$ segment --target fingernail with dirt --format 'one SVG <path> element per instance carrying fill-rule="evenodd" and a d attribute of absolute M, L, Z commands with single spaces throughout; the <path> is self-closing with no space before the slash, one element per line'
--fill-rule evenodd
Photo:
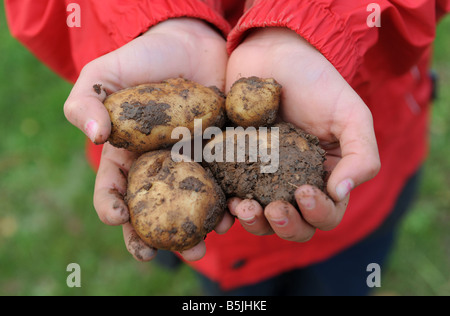
<path fill-rule="evenodd" d="M 256 202 L 252 200 L 245 200 L 240 203 L 240 204 L 237 209 L 237 212 L 238 218 L 246 224 L 251 225 L 255 224 L 256 220 L 256 214 L 258 206 L 257 202 Z"/>
<path fill-rule="evenodd" d="M 296 192 L 297 201 L 299 205 L 302 210 L 314 210 L 316 206 L 315 193 L 315 191 L 310 189 L 301 189 Z"/>

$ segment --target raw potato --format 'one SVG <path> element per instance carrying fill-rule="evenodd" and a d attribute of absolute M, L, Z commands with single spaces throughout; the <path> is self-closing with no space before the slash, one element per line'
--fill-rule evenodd
<path fill-rule="evenodd" d="M 294 192 L 300 185 L 310 184 L 324 191 L 326 174 L 323 164 L 325 160 L 325 151 L 319 147 L 319 141 L 317 137 L 310 135 L 288 123 L 281 123 L 273 126 L 279 128 L 279 166 L 275 173 L 261 173 L 261 166 L 271 164 L 260 160 L 251 163 L 247 149 L 244 162 L 222 162 L 204 163 L 210 169 L 227 196 L 235 196 L 245 199 L 255 199 L 264 207 L 273 201 L 284 200 L 296 206 Z M 272 148 L 272 137 L 271 129 L 268 129 L 268 136 L 260 139 L 263 148 Z M 209 142 L 207 146 L 217 147 L 218 142 L 217 138 Z M 259 138 L 261 134 L 255 129 L 249 135 L 257 133 Z M 224 142 L 224 156 L 227 149 Z M 227 136 L 223 136 L 223 143 Z M 238 141 L 235 140 L 235 149 Z M 249 147 L 247 138 L 247 148 Z"/>
<path fill-rule="evenodd" d="M 171 152 L 167 150 L 160 150 L 144 154 L 136 160 L 129 172 L 128 181 L 127 201 L 130 213 L 130 220 L 140 238 L 150 246 L 155 248 L 176 251 L 182 251 L 191 248 L 203 240 L 208 233 L 212 231 L 221 219 L 224 213 L 226 204 L 224 194 L 210 172 L 205 170 L 200 164 L 193 162 L 174 162 L 171 157 Z"/>
<path fill-rule="evenodd" d="M 110 116 L 112 127 L 109 141 L 113 146 L 126 149 L 135 152 L 142 153 L 167 147 L 179 141 L 171 137 L 172 130 L 177 127 L 188 127 L 192 136 L 194 129 L 194 119 L 202 119 L 203 130 L 211 126 L 223 127 L 225 117 L 225 99 L 223 94 L 215 87 L 208 88 L 189 80 L 178 78 L 176 79 L 169 79 L 160 83 L 146 84 L 118 91 L 108 96 L 104 102 Z"/>
<path fill-rule="evenodd" d="M 226 103 L 226 112 L 229 119 L 238 126 L 246 127 L 253 126 L 253 127 L 268 126 L 274 123 L 276 119 L 281 96 L 281 85 L 277 83 L 275 79 L 263 79 L 254 77 L 248 78 L 241 78 L 233 84 L 227 96 Z"/>
<path fill-rule="evenodd" d="M 251 162 L 247 150 L 243 162 L 204 162 L 205 168 L 194 162 L 173 162 L 169 147 L 180 140 L 170 138 L 175 127 L 188 127 L 192 134 L 194 130 L 194 119 L 202 119 L 203 132 L 207 127 L 214 126 L 222 128 L 225 122 L 225 109 L 229 118 L 236 126 L 249 127 L 271 126 L 276 120 L 280 102 L 281 86 L 273 79 L 251 77 L 238 80 L 233 86 L 227 98 L 216 88 L 208 88 L 184 79 L 170 79 L 161 83 L 143 85 L 119 91 L 107 97 L 104 103 L 110 114 L 112 129 L 109 140 L 112 145 L 142 154 L 134 163 L 129 172 L 126 200 L 130 213 L 130 221 L 140 238 L 152 248 L 176 251 L 184 251 L 195 246 L 211 232 L 223 217 L 226 207 L 226 197 L 239 197 L 243 199 L 255 199 L 264 207 L 273 201 L 284 200 L 296 206 L 294 194 L 296 188 L 304 184 L 310 184 L 325 191 L 325 173 L 324 168 L 325 152 L 320 148 L 318 138 L 308 134 L 290 124 L 284 123 L 275 125 L 279 130 L 279 164 L 275 173 L 263 173 L 261 168 L 271 164 L 271 162 Z M 257 144 L 274 150 L 270 133 L 268 137 Z M 208 142 L 209 149 L 220 142 L 220 136 Z M 262 138 L 261 130 L 244 131 Z"/>

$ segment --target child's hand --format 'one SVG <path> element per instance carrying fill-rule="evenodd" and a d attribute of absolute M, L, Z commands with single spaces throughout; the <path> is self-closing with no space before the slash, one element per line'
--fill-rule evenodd
<path fill-rule="evenodd" d="M 67 119 L 81 130 L 94 142 L 98 144 L 105 143 L 111 131 L 111 124 L 109 116 L 102 103 L 106 96 L 105 91 L 109 93 L 128 87 L 144 83 L 157 82 L 170 78 L 183 77 L 208 86 L 215 85 L 223 90 L 225 83 L 225 73 L 227 58 L 225 40 L 205 23 L 190 19 L 173 19 L 161 23 L 153 27 L 147 32 L 126 45 L 89 63 L 82 71 L 65 105 L 64 109 Z M 128 249 L 135 258 L 142 261 L 152 260 L 156 252 L 139 239 L 128 221 L 129 215 L 126 204 L 123 199 L 127 185 L 126 175 L 136 155 L 124 150 L 115 148 L 108 144 L 105 144 L 96 180 L 94 196 L 94 206 L 101 220 L 108 225 L 123 225 L 124 237 Z M 182 254 L 186 260 L 198 260 L 205 254 L 204 242 Z M 230 227 L 233 221 L 229 214 L 215 230 L 223 233 Z"/>
<path fill-rule="evenodd" d="M 229 201 L 230 212 L 239 218 L 243 227 L 253 234 L 261 235 L 275 233 L 283 239 L 302 242 L 311 239 L 316 229 L 330 230 L 336 227 L 342 220 L 349 200 L 349 194 L 352 189 L 375 176 L 380 168 L 380 163 L 371 113 L 362 100 L 326 58 L 292 30 L 281 28 L 267 28 L 254 30 L 230 57 L 227 72 L 227 87 L 241 77 L 256 76 L 275 79 L 283 86 L 281 112 L 281 119 L 290 122 L 319 137 L 323 148 L 328 152 L 326 167 L 331 174 L 328 180 L 327 189 L 332 200 L 319 190 L 307 185 L 302 186 L 296 190 L 296 200 L 301 212 L 301 216 L 292 205 L 281 201 L 272 202 L 264 210 L 256 201 L 248 200 L 242 201 L 236 198 Z"/>

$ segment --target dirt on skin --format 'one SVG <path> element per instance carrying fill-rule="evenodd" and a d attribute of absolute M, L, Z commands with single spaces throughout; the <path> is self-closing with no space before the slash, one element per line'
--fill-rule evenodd
<path fill-rule="evenodd" d="M 261 167 L 264 163 L 259 158 L 257 162 L 250 162 L 248 150 L 245 156 L 245 162 L 214 162 L 206 164 L 228 197 L 236 196 L 243 199 L 253 199 L 257 201 L 264 207 L 273 201 L 283 200 L 296 206 L 294 192 L 300 186 L 306 184 L 312 185 L 324 191 L 326 172 L 323 165 L 326 152 L 320 148 L 318 138 L 308 134 L 288 123 L 281 123 L 273 126 L 279 128 L 279 169 L 274 173 L 261 173 Z M 248 137 L 246 140 L 248 149 Z"/>
<path fill-rule="evenodd" d="M 97 93 L 99 96 L 101 93 L 101 89 L 102 85 L 100 84 L 95 84 L 94 83 L 93 88 L 96 94 Z"/>

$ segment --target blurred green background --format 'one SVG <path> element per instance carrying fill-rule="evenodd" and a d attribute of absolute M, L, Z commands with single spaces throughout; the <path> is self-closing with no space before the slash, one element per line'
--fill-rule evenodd
<path fill-rule="evenodd" d="M 2 3 L 0 18 L 0 268 L 0 295 L 201 295 L 201 290 L 193 272 L 186 265 L 175 271 L 170 271 L 154 263 L 138 263 L 126 252 L 120 227 L 109 227 L 100 222 L 92 205 L 92 198 L 95 176 L 85 160 L 85 139 L 81 132 L 67 122 L 63 113 L 62 106 L 72 86 L 59 78 L 38 61 L 8 33 Z M 424 169 L 424 178 L 416 203 L 402 225 L 395 248 L 388 265 L 383 267 L 382 287 L 374 294 L 387 295 L 450 295 L 450 158 L 450 16 L 439 25 L 435 49 L 434 68 L 440 76 L 440 97 L 434 107 L 431 132 L 431 153 Z M 74 262 L 81 266 L 82 288 L 70 288 L 66 285 L 67 265 Z"/>

